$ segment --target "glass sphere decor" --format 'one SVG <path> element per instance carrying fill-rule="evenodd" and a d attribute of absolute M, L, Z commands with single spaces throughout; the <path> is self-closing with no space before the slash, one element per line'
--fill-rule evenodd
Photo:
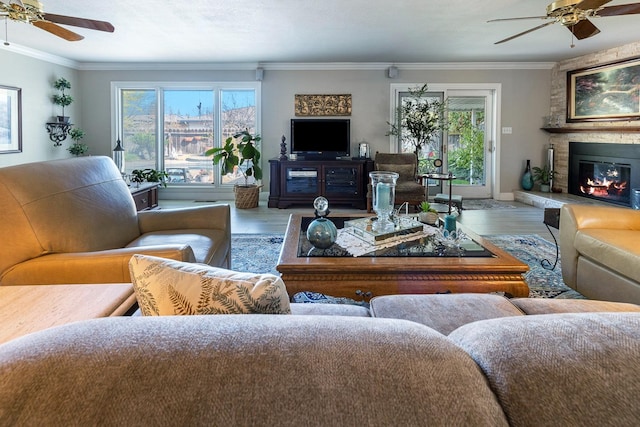
<path fill-rule="evenodd" d="M 306 234 L 308 240 L 316 249 L 326 249 L 330 247 L 335 243 L 337 236 L 337 229 L 334 223 L 325 217 L 328 213 L 329 204 L 326 198 L 322 197 L 319 197 L 314 200 L 314 204 L 316 219 L 309 224 Z"/>

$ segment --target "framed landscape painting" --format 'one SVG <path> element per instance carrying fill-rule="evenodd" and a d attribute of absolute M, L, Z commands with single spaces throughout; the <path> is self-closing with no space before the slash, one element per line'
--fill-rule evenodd
<path fill-rule="evenodd" d="M 0 154 L 7 153 L 17 153 L 22 151 L 21 93 L 21 89 L 13 87 L 0 86 Z"/>
<path fill-rule="evenodd" d="M 640 58 L 633 58 L 627 60 L 579 70 L 567 72 L 567 122 L 629 120 L 640 120 Z"/>

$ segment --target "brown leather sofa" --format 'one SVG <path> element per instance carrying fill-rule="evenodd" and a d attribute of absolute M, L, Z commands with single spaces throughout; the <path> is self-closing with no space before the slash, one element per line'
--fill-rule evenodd
<path fill-rule="evenodd" d="M 601 300 L 640 303 L 640 211 L 625 208 L 574 204 L 564 204 L 560 211 L 560 248 L 563 279 L 566 284 L 588 298 Z"/>
<path fill-rule="evenodd" d="M 229 268 L 231 251 L 230 209 L 228 205 L 207 206 L 181 209 L 157 210 L 137 212 L 131 193 L 111 158 L 102 156 L 91 156 L 70 159 L 24 164 L 0 169 L 0 285 L 82 283 L 130 283 L 128 263 L 132 254 L 141 253 L 179 260 Z"/>

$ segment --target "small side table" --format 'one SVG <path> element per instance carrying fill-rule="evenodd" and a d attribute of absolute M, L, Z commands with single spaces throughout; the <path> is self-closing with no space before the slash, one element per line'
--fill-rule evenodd
<path fill-rule="evenodd" d="M 547 228 L 553 239 L 555 244 L 556 250 L 556 257 L 552 266 L 551 262 L 545 259 L 541 260 L 541 264 L 545 269 L 554 270 L 557 265 L 559 258 L 559 246 L 557 240 L 554 235 L 551 231 L 550 226 L 558 230 L 559 230 L 560 212 L 560 208 L 544 208 L 544 218 L 543 222 Z"/>
<path fill-rule="evenodd" d="M 430 179 L 442 181 L 448 181 L 449 185 L 448 202 L 448 214 L 451 214 L 452 210 L 452 202 L 451 198 L 452 190 L 452 181 L 456 179 L 456 176 L 451 173 L 446 174 L 436 173 L 429 173 L 421 175 L 421 180 L 422 184 L 425 188 L 425 199 L 427 199 L 428 191 L 428 180 Z"/>

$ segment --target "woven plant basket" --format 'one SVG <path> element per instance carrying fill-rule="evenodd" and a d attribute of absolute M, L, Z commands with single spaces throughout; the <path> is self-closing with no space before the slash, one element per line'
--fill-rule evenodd
<path fill-rule="evenodd" d="M 235 207 L 239 209 L 249 209 L 258 207 L 259 196 L 262 186 L 250 185 L 252 186 L 244 186 L 234 185 L 235 201 Z"/>

